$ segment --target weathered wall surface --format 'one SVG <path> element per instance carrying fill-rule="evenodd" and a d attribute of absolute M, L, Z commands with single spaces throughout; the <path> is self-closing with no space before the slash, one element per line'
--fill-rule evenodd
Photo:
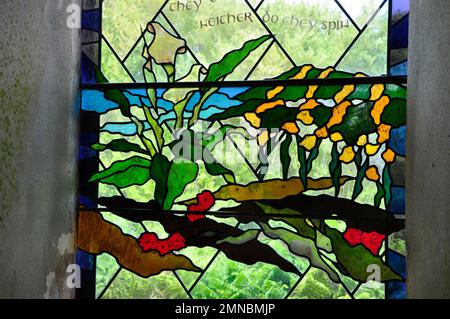
<path fill-rule="evenodd" d="M 411 0 L 409 58 L 410 64 L 409 76 L 407 190 L 407 224 L 406 228 L 408 251 L 408 298 L 450 298 L 450 52 L 450 0 Z"/>
<path fill-rule="evenodd" d="M 76 171 L 77 119 L 77 100 L 79 49 L 79 30 L 66 27 L 67 16 L 66 9 L 70 3 L 77 3 L 81 1 L 57 0 L 2 0 L 0 14 L 1 33 L 0 60 L 0 277 L 0 298 L 71 298 L 74 292 L 65 286 L 67 265 L 73 263 L 73 239 L 75 220 Z"/>

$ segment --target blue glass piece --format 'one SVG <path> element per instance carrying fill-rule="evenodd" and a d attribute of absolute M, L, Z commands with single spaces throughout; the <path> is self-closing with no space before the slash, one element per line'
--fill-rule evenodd
<path fill-rule="evenodd" d="M 90 146 L 98 142 L 98 133 L 96 132 L 92 133 L 85 133 L 81 134 L 80 139 L 80 145 L 85 146 Z"/>
<path fill-rule="evenodd" d="M 213 106 L 217 108 L 226 109 L 237 106 L 242 104 L 242 102 L 230 99 L 227 95 L 218 93 L 217 93 L 213 95 L 205 102 L 204 107 L 204 109 L 206 109 Z"/>
<path fill-rule="evenodd" d="M 79 152 L 79 159 L 85 159 L 94 158 L 97 156 L 97 152 L 91 149 L 93 148 L 86 146 L 81 146 Z"/>
<path fill-rule="evenodd" d="M 406 284 L 403 282 L 399 281 L 395 281 L 393 282 L 388 282 L 387 285 L 387 298 L 390 299 L 406 299 Z"/>
<path fill-rule="evenodd" d="M 82 79 L 81 79 L 83 84 L 95 84 L 96 82 L 95 69 L 95 65 L 94 63 L 86 54 L 82 53 L 81 60 L 81 74 Z"/>
<path fill-rule="evenodd" d="M 394 76 L 403 76 L 408 74 L 408 62 L 406 61 L 400 64 L 395 65 L 397 66 L 392 67 L 390 73 Z"/>
<path fill-rule="evenodd" d="M 82 269 L 89 270 L 93 270 L 94 268 L 94 266 L 95 256 L 87 253 L 83 251 L 79 250 L 78 249 L 76 258 L 77 264 Z"/>
<path fill-rule="evenodd" d="M 127 123 L 111 123 L 107 124 L 102 128 L 101 129 L 102 132 L 108 132 L 114 134 L 121 134 L 127 136 L 131 136 L 137 134 L 137 129 L 136 124 L 135 124 L 131 122 Z M 144 127 L 144 131 L 150 129 L 149 123 L 145 123 Z"/>
<path fill-rule="evenodd" d="M 406 154 L 406 126 L 404 126 L 399 128 L 391 130 L 391 137 L 389 143 L 389 147 L 397 154 L 401 156 L 405 156 Z"/>
<path fill-rule="evenodd" d="M 392 250 L 388 250 L 388 263 L 397 274 L 401 275 L 403 279 L 406 279 L 406 257 Z"/>
<path fill-rule="evenodd" d="M 100 10 L 98 9 L 94 9 L 96 10 L 84 11 L 82 14 L 82 28 L 99 32 L 100 30 Z"/>
<path fill-rule="evenodd" d="M 213 106 L 217 108 L 221 108 L 223 110 L 242 104 L 241 102 L 234 100 L 230 99 L 227 95 L 219 93 L 215 93 L 217 94 L 214 94 L 206 100 L 203 106 L 203 110 Z M 200 99 L 200 93 L 196 92 L 192 97 L 186 106 L 186 111 L 190 111 L 189 112 L 193 111 L 194 107 L 199 103 Z"/>
<path fill-rule="evenodd" d="M 206 109 L 202 110 L 200 114 L 200 118 L 205 120 L 212 116 L 213 115 L 218 114 L 223 112 L 224 110 L 215 106 L 211 106 Z"/>
<path fill-rule="evenodd" d="M 82 95 L 82 109 L 87 111 L 91 111 L 99 113 L 104 113 L 108 111 L 119 107 L 119 105 L 104 98 L 104 93 L 100 91 L 94 90 L 83 90 Z"/>
<path fill-rule="evenodd" d="M 394 214 L 404 214 L 405 212 L 405 188 L 403 187 L 395 186 L 391 189 L 392 192 L 392 196 L 391 201 L 388 208 L 389 212 L 393 213 Z"/>
<path fill-rule="evenodd" d="M 221 113 L 225 110 L 218 108 L 214 106 L 210 106 L 210 107 L 201 110 L 199 117 L 204 120 L 208 119 L 210 117 L 215 114 Z M 176 119 L 176 113 L 172 111 L 160 116 L 159 121 L 159 123 L 166 122 L 164 121 L 172 120 Z M 183 115 L 185 119 L 188 119 L 192 117 L 192 112 L 184 112 L 184 115 Z"/>
<path fill-rule="evenodd" d="M 410 12 L 409 11 L 410 0 L 392 0 L 392 6 L 391 8 L 393 17 L 394 16 L 396 16 L 400 18 Z"/>
<path fill-rule="evenodd" d="M 157 89 L 156 92 L 156 96 L 159 98 L 161 98 L 166 90 L 167 89 Z"/>
<path fill-rule="evenodd" d="M 387 259 L 390 267 L 405 280 L 406 278 L 406 257 L 392 250 L 388 250 L 387 255 Z M 406 299 L 406 286 L 404 282 L 399 281 L 388 282 L 387 287 L 388 299 Z"/>
<path fill-rule="evenodd" d="M 80 194 L 79 197 L 79 204 L 85 207 L 96 207 L 96 201 L 93 200 L 87 196 Z"/>
<path fill-rule="evenodd" d="M 233 98 L 238 95 L 242 93 L 243 93 L 249 89 L 250 88 L 241 87 L 243 88 L 221 88 L 218 92 L 226 95 L 231 98 Z"/>
<path fill-rule="evenodd" d="M 193 111 L 194 107 L 199 103 L 201 96 L 199 92 L 195 92 L 187 104 L 185 110 L 189 111 Z"/>
<path fill-rule="evenodd" d="M 130 91 L 125 91 L 124 94 L 126 98 L 127 98 L 131 105 L 139 105 L 141 106 L 143 101 L 146 105 L 148 105 L 150 104 L 147 98 L 138 94 L 134 94 L 134 92 Z"/>
<path fill-rule="evenodd" d="M 398 49 L 407 48 L 408 46 L 408 41 L 409 19 L 409 15 L 398 21 L 395 25 L 393 25 L 391 29 L 391 33 L 389 39 L 389 44 L 391 49 Z"/>
<path fill-rule="evenodd" d="M 167 111 L 169 111 L 173 110 L 174 104 L 171 102 L 163 99 L 159 99 L 157 102 L 158 109 L 159 108 L 161 108 Z"/>

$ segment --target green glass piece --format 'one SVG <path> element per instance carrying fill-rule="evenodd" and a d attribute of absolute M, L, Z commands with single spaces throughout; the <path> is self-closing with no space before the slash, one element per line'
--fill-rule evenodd
<path fill-rule="evenodd" d="M 299 173 L 300 178 L 303 184 L 303 185 L 307 185 L 307 174 L 308 176 L 307 167 L 307 156 L 305 148 L 298 146 L 301 141 L 301 139 L 297 134 L 296 139 L 297 145 L 298 159 L 298 160 L 300 164 Z"/>
<path fill-rule="evenodd" d="M 321 257 L 315 242 L 311 239 L 302 237 L 288 230 L 282 228 L 278 228 L 274 229 L 269 226 L 265 224 L 261 223 L 264 234 L 270 238 L 277 240 L 277 239 L 281 240 L 287 244 L 291 252 L 298 256 L 304 257 L 308 259 L 312 266 L 324 270 L 334 282 L 339 282 L 339 276 Z"/>
<path fill-rule="evenodd" d="M 320 140 L 318 140 L 315 146 L 311 151 L 308 157 L 307 164 L 307 173 L 308 175 L 311 171 L 313 167 L 313 162 L 318 158 L 319 154 L 320 146 L 322 142 L 321 138 Z"/>
<path fill-rule="evenodd" d="M 286 137 L 284 141 L 282 142 L 280 150 L 280 156 L 282 165 L 283 175 L 283 179 L 288 179 L 289 175 L 289 170 L 291 162 L 291 157 L 289 152 L 292 141 L 292 135 L 286 133 Z"/>
<path fill-rule="evenodd" d="M 123 269 L 111 285 L 104 295 L 102 299 L 189 299 L 189 297 L 176 277 L 172 272 L 167 271 L 155 276 L 148 278 L 142 278 L 135 274 L 124 269 Z"/>
<path fill-rule="evenodd" d="M 306 223 L 305 219 L 299 218 L 282 217 L 273 218 L 276 220 L 282 221 L 295 228 L 297 232 L 300 236 L 314 240 L 316 240 L 316 233 L 313 227 Z M 284 214 L 289 215 L 293 215 L 298 214 L 298 212 L 290 209 L 279 209 L 257 202 L 256 204 L 261 208 L 264 213 L 270 216 L 272 214 L 282 215 Z"/>
<path fill-rule="evenodd" d="M 106 99 L 113 102 L 118 104 L 123 115 L 131 118 L 130 103 L 121 90 L 117 89 L 106 89 L 104 92 L 105 99 Z M 103 84 L 108 83 L 108 81 L 98 67 L 95 67 L 95 71 L 96 79 L 99 84 Z"/>
<path fill-rule="evenodd" d="M 135 152 L 145 154 L 147 154 L 145 150 L 138 145 L 130 142 L 125 139 L 116 139 L 118 140 L 114 140 L 107 144 L 102 144 L 98 143 L 91 146 L 93 150 L 101 152 L 102 151 L 109 150 L 117 152 Z"/>
<path fill-rule="evenodd" d="M 365 177 L 366 170 L 368 169 L 369 163 L 368 159 L 367 158 L 362 167 L 361 168 L 358 164 L 358 170 L 356 178 L 352 195 L 352 200 L 354 200 L 362 193 L 363 189 L 363 181 Z M 357 155 L 357 158 L 360 162 L 361 155 L 361 151 L 359 151 Z"/>
<path fill-rule="evenodd" d="M 384 282 L 392 280 L 401 280 L 401 277 L 397 274 L 388 266 L 384 262 L 381 257 L 372 255 L 366 248 L 361 245 L 359 245 L 352 247 L 346 242 L 340 232 L 327 226 L 326 227 L 325 234 L 331 239 L 334 251 L 338 261 L 347 271 L 350 277 L 361 282 L 366 282 L 368 277 L 367 269 L 369 265 L 376 265 L 380 267 L 380 271 L 381 281 Z"/>
<path fill-rule="evenodd" d="M 362 103 L 358 105 L 349 107 L 345 116 L 341 124 L 331 127 L 330 132 L 331 133 L 337 132 L 341 133 L 344 139 L 348 145 L 356 145 L 357 142 L 360 136 L 364 134 L 370 134 L 376 131 L 376 127 L 373 119 L 370 113 L 372 105 L 372 103 Z"/>
<path fill-rule="evenodd" d="M 151 172 L 151 178 L 156 181 L 155 198 L 166 211 L 171 208 L 175 199 L 181 195 L 188 184 L 194 181 L 198 173 L 198 165 L 192 162 L 181 159 L 177 159 L 171 162 L 163 154 L 158 154 L 154 156 Z"/>
<path fill-rule="evenodd" d="M 298 114 L 298 110 L 293 108 L 280 107 L 276 107 L 266 111 L 260 115 L 261 119 L 261 128 L 281 128 L 282 125 L 287 122 L 295 122 Z"/>
<path fill-rule="evenodd" d="M 210 121 L 221 120 L 241 116 L 248 112 L 254 112 L 256 108 L 265 102 L 265 100 L 262 100 L 257 99 L 253 100 L 250 100 L 238 106 L 230 108 L 223 112 L 214 115 L 209 118 Z"/>
<path fill-rule="evenodd" d="M 383 180 L 384 193 L 385 205 L 388 208 L 392 197 L 392 194 L 391 187 L 393 183 L 392 178 L 390 172 L 390 165 L 387 164 L 384 169 L 383 172 L 382 180 Z"/>
<path fill-rule="evenodd" d="M 374 200 L 374 206 L 376 207 L 380 207 L 382 199 L 385 197 L 385 190 L 382 184 L 378 182 L 377 183 L 377 191 Z"/>
<path fill-rule="evenodd" d="M 358 99 L 363 100 L 367 100 L 370 98 L 371 94 L 371 85 L 367 84 L 361 84 L 356 86 L 354 92 L 353 92 L 349 95 L 347 99 L 349 100 Z"/>
<path fill-rule="evenodd" d="M 319 87 L 314 94 L 314 97 L 317 99 L 329 99 L 333 98 L 336 94 L 342 90 L 342 86 L 338 86 L 332 85 L 334 86 L 328 85 L 329 86 L 323 85 L 325 86 L 319 86 Z"/>
<path fill-rule="evenodd" d="M 232 73 L 237 66 L 245 59 L 246 59 L 251 52 L 256 49 L 270 38 L 270 36 L 266 35 L 257 39 L 248 41 L 244 44 L 242 48 L 231 52 L 227 53 L 222 60 L 218 62 L 211 65 L 209 69 L 206 77 L 204 81 L 207 82 L 212 82 L 222 80 L 228 75 Z"/>
<path fill-rule="evenodd" d="M 151 178 L 156 182 L 154 197 L 162 207 L 163 206 L 167 192 L 167 176 L 169 175 L 171 164 L 165 156 L 160 154 L 156 154 L 153 159 L 153 164 L 151 168 Z"/>
<path fill-rule="evenodd" d="M 216 161 L 214 161 L 211 163 L 205 162 L 205 168 L 208 173 L 209 174 L 215 176 L 224 176 L 224 178 L 228 181 L 232 183 L 235 183 L 235 177 L 233 172 L 225 167 L 221 164 Z M 208 150 L 204 149 L 204 152 L 209 152 Z"/>
<path fill-rule="evenodd" d="M 396 98 L 401 99 L 407 99 L 407 88 L 400 85 L 391 84 L 387 84 L 386 86 L 385 93 L 387 95 L 391 98 L 394 99 Z"/>
<path fill-rule="evenodd" d="M 394 99 L 386 108 L 382 114 L 381 119 L 383 123 L 390 125 L 395 128 L 401 127 L 406 124 L 406 101 L 399 99 Z"/>
<path fill-rule="evenodd" d="M 334 188 L 335 186 L 335 196 L 338 196 L 340 192 L 340 179 L 342 172 L 342 165 L 339 159 L 340 153 L 339 155 L 337 143 L 334 143 L 332 149 L 331 155 L 332 159 L 329 165 L 330 176 L 332 177 Z"/>
<path fill-rule="evenodd" d="M 299 277 L 294 274 L 282 271 L 278 266 L 264 263 L 259 263 L 252 265 L 248 265 L 228 259 L 222 252 L 214 261 L 201 279 L 192 291 L 192 296 L 197 299 L 225 299 L 263 299 L 284 298 Z"/>
<path fill-rule="evenodd" d="M 324 271 L 315 268 L 311 268 L 303 277 L 298 285 L 293 291 L 289 297 L 289 299 L 351 299 L 351 298 L 341 284 L 336 283 L 332 282 Z"/>
<path fill-rule="evenodd" d="M 318 127 L 322 127 L 326 125 L 327 121 L 328 122 L 332 115 L 332 111 L 330 108 L 323 106 L 319 106 L 310 111 L 311 116 L 314 118 L 314 122 Z"/>
<path fill-rule="evenodd" d="M 149 181 L 150 177 L 150 168 L 151 164 L 150 160 L 136 156 L 125 160 L 113 163 L 109 168 L 94 175 L 90 180 L 90 182 L 99 182 L 115 186 L 119 188 L 125 188 L 134 185 L 142 185 Z"/>

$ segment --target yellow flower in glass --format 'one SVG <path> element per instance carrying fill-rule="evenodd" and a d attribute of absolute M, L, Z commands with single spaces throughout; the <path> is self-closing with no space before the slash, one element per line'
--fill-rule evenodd
<path fill-rule="evenodd" d="M 304 147 L 306 150 L 311 151 L 315 146 L 317 141 L 317 137 L 314 135 L 308 135 L 303 138 L 304 139 L 300 142 L 300 146 Z"/>
<path fill-rule="evenodd" d="M 255 128 L 260 128 L 261 123 L 261 119 L 255 113 L 251 112 L 248 112 L 244 114 L 245 119 Z"/>
<path fill-rule="evenodd" d="M 323 128 L 318 129 L 315 131 L 315 135 L 319 138 L 324 138 L 328 137 L 328 132 L 326 127 L 321 127 Z"/>
<path fill-rule="evenodd" d="M 302 122 L 302 123 L 306 125 L 310 125 L 314 122 L 314 118 L 311 116 L 309 111 L 307 110 L 303 110 L 305 111 L 302 111 L 298 114 L 297 119 Z"/>
<path fill-rule="evenodd" d="M 270 136 L 267 130 L 263 130 L 257 137 L 258 145 L 263 146 L 267 143 L 270 137 Z"/>
<path fill-rule="evenodd" d="M 294 122 L 288 122 L 284 124 L 283 123 L 282 129 L 291 134 L 297 134 L 299 131 L 299 129 L 296 123 Z"/>
<path fill-rule="evenodd" d="M 339 160 L 347 164 L 353 161 L 354 157 L 355 157 L 355 153 L 352 146 L 348 146 L 343 149 L 343 152 L 339 158 Z"/>
<path fill-rule="evenodd" d="M 388 148 L 385 152 L 383 152 L 382 156 L 386 163 L 391 163 L 395 161 L 396 155 L 394 151 Z"/>
<path fill-rule="evenodd" d="M 361 135 L 358 140 L 357 143 L 358 146 L 362 147 L 366 145 L 368 141 L 368 139 L 367 135 Z"/>
<path fill-rule="evenodd" d="M 336 132 L 332 134 L 331 135 L 330 137 L 333 142 L 339 142 L 343 140 L 344 139 L 341 133 L 337 132 Z"/>
<path fill-rule="evenodd" d="M 380 180 L 380 176 L 379 174 L 376 166 L 372 166 L 366 170 L 366 176 L 369 180 L 374 181 L 376 182 Z"/>
<path fill-rule="evenodd" d="M 386 124 L 380 124 L 377 129 L 378 137 L 377 141 L 379 144 L 383 144 L 385 142 L 389 140 L 390 136 L 391 126 Z"/>
<path fill-rule="evenodd" d="M 368 156 L 372 156 L 376 154 L 380 148 L 380 145 L 376 144 L 375 145 L 371 144 L 366 144 L 365 147 L 365 151 Z"/>

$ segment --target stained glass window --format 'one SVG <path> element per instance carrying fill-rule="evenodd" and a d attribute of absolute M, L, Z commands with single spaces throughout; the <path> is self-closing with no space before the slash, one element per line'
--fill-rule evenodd
<path fill-rule="evenodd" d="M 81 297 L 99 298 L 405 298 L 404 180 L 406 117 L 406 84 L 408 1 L 366 0 L 362 1 L 332 0 L 115 0 L 85 1 L 83 5 L 83 32 L 78 249 L 78 262 L 83 269 Z"/>

